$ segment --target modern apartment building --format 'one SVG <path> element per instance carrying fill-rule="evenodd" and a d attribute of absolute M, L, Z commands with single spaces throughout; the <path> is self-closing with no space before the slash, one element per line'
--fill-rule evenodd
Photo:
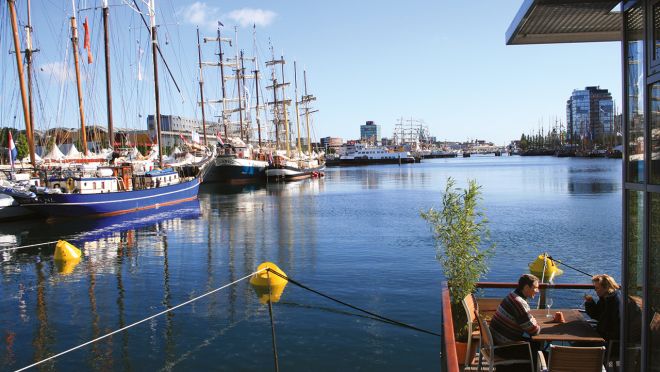
<path fill-rule="evenodd" d="M 611 142 L 611 136 L 615 135 L 614 126 L 614 109 L 612 95 L 607 89 L 601 89 L 597 86 L 591 86 L 581 90 L 574 90 L 567 102 L 566 110 L 567 120 L 567 139 L 570 143 L 577 144 L 587 144 L 591 145 L 602 144 L 606 144 Z"/>
<path fill-rule="evenodd" d="M 381 129 L 380 125 L 376 125 L 373 121 L 366 121 L 366 124 L 360 126 L 360 139 L 363 141 L 370 142 L 374 143 L 380 140 L 381 136 Z"/>

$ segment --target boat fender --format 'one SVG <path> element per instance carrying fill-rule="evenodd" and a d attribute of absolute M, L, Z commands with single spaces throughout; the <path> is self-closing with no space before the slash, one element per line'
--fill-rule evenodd
<path fill-rule="evenodd" d="M 271 262 L 265 262 L 260 264 L 257 269 L 258 273 L 253 275 L 250 279 L 250 283 L 258 296 L 261 303 L 264 304 L 269 301 L 274 302 L 278 302 L 280 299 L 288 280 L 281 277 L 273 273 L 273 271 L 283 276 L 287 276 L 278 266 Z M 271 272 L 263 269 L 269 268 Z"/>
<path fill-rule="evenodd" d="M 66 181 L 66 187 L 69 192 L 72 192 L 75 188 L 75 182 L 73 178 L 71 177 L 69 177 Z"/>

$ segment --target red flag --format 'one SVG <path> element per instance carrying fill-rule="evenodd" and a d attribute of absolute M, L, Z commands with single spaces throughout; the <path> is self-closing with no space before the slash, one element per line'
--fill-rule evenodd
<path fill-rule="evenodd" d="M 220 145 L 224 146 L 224 141 L 223 141 L 219 131 L 216 135 L 218 140 L 220 144 Z"/>
<path fill-rule="evenodd" d="M 186 139 L 183 135 L 184 134 L 180 134 L 180 137 L 184 144 L 187 144 L 187 140 Z"/>
<path fill-rule="evenodd" d="M 84 35 L 84 47 L 87 51 L 88 57 L 88 64 L 94 63 L 93 62 L 93 57 L 91 52 L 90 39 L 89 26 L 87 17 L 85 17 L 85 20 L 83 25 L 85 34 Z"/>

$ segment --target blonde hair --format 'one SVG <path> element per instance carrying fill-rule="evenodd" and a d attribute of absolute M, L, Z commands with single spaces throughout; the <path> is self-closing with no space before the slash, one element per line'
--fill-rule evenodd
<path fill-rule="evenodd" d="M 592 278 L 592 283 L 597 283 L 602 287 L 606 289 L 608 293 L 611 293 L 620 288 L 620 287 L 617 283 L 614 278 L 609 275 L 605 274 L 597 274 L 599 275 L 594 275 Z"/>

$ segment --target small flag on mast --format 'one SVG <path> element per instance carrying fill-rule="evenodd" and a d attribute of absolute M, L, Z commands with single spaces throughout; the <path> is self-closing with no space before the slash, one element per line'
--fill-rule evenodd
<path fill-rule="evenodd" d="M 12 170 L 14 169 L 15 161 L 17 157 L 17 149 L 13 140 L 11 131 L 9 131 L 8 138 L 8 146 L 9 158 Z"/>
<path fill-rule="evenodd" d="M 85 20 L 83 24 L 85 34 L 84 35 L 84 47 L 87 51 L 88 57 L 88 64 L 94 63 L 93 62 L 93 57 L 91 51 L 89 26 L 87 17 L 85 17 Z"/>
<path fill-rule="evenodd" d="M 224 141 L 223 141 L 221 136 L 219 131 L 218 133 L 217 131 L 217 137 L 218 141 L 220 144 L 220 145 L 224 146 Z"/>

